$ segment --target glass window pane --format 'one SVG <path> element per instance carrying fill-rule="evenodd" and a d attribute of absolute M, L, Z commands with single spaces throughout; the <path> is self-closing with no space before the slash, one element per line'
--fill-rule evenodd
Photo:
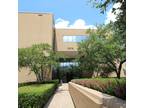
<path fill-rule="evenodd" d="M 73 36 L 68 36 L 69 41 L 67 42 L 72 42 L 73 38 Z"/>
<path fill-rule="evenodd" d="M 63 39 L 64 42 L 67 42 L 67 36 L 64 36 Z"/>
<path fill-rule="evenodd" d="M 83 36 L 85 35 L 81 36 L 63 36 L 63 42 L 80 42 L 85 40 L 89 37 L 87 36 Z"/>
<path fill-rule="evenodd" d="M 74 66 L 78 66 L 78 63 L 76 62 L 61 62 L 60 65 L 60 67 L 67 67 Z"/>

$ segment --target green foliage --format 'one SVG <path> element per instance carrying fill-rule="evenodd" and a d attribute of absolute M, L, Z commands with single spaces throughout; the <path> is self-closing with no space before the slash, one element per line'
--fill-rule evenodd
<path fill-rule="evenodd" d="M 115 27 L 114 29 L 116 34 L 118 34 L 114 36 L 116 36 L 116 40 L 118 40 L 123 44 L 126 46 L 126 0 L 89 0 L 90 4 L 92 4 L 93 7 L 99 9 L 100 9 L 101 14 L 102 13 L 105 13 L 107 9 L 108 6 L 113 5 L 117 3 L 121 4 L 122 5 L 118 8 L 114 8 L 113 6 L 112 12 L 117 15 L 116 19 L 117 19 L 114 23 Z M 119 13 L 116 13 L 116 11 L 119 11 Z"/>
<path fill-rule="evenodd" d="M 122 65 L 126 60 L 126 23 L 126 0 L 89 0 L 89 1 L 93 6 L 95 8 L 100 9 L 101 13 L 107 12 L 106 11 L 108 6 L 113 5 L 119 3 L 120 5 L 121 6 L 117 8 L 113 7 L 112 11 L 115 15 L 116 13 L 116 21 L 105 26 L 108 26 L 106 27 L 101 27 L 101 29 L 100 30 L 98 26 L 98 33 L 90 33 L 91 35 L 89 36 L 93 36 L 93 40 L 86 44 L 89 45 L 90 42 L 98 41 L 95 45 L 96 48 L 98 49 L 94 48 L 93 50 L 94 53 L 95 53 L 94 51 L 98 51 L 99 52 L 99 56 L 97 52 L 97 55 L 93 54 L 94 57 L 95 55 L 96 61 L 93 56 L 89 61 L 93 60 L 93 66 L 97 67 L 97 71 L 100 71 L 101 69 L 106 72 L 115 71 L 117 75 L 117 77 L 120 77 L 120 73 Z M 106 40 L 105 37 L 109 37 L 111 39 Z M 89 70 L 95 70 L 95 68 L 94 67 Z M 98 38 L 96 39 L 95 38 L 93 35 L 97 36 Z M 112 34 L 112 39 L 110 35 L 110 34 Z M 99 65 L 95 65 L 98 64 L 98 63 L 95 62 L 99 62 Z M 94 45 L 93 43 L 92 42 L 93 47 L 94 47 Z M 90 63 L 89 65 L 91 66 L 92 64 Z M 99 39 L 98 39 L 99 37 L 101 38 Z M 118 11 L 119 13 L 116 12 Z M 108 35 L 110 36 L 105 36 Z M 89 47 L 88 45 L 87 48 Z M 99 59 L 97 58 L 100 57 Z M 100 70 L 99 68 L 100 65 Z M 103 36 L 101 37 L 99 36 Z M 101 65 L 100 63 L 101 61 Z M 91 49 L 90 50 L 91 52 Z"/>
<path fill-rule="evenodd" d="M 40 108 L 44 107 L 44 106 L 48 100 L 52 95 L 54 92 L 56 88 L 58 83 L 51 83 L 47 84 L 31 84 L 26 86 L 22 86 L 18 88 L 18 99 L 19 97 L 18 103 L 18 107 L 21 108 Z"/>
<path fill-rule="evenodd" d="M 69 67 L 69 71 L 71 74 L 72 78 L 70 79 L 78 78 L 82 77 L 82 73 L 80 67 L 78 66 L 71 66 Z"/>
<path fill-rule="evenodd" d="M 63 79 L 63 80 L 68 82 L 75 78 L 81 78 L 82 77 L 82 73 L 79 67 L 80 66 L 71 65 L 70 66 L 60 67 L 58 69 L 58 73 L 57 74 L 59 78 L 59 79 Z"/>
<path fill-rule="evenodd" d="M 104 93 L 114 96 L 118 97 L 125 100 L 126 98 L 126 79 L 124 78 L 119 79 L 115 78 L 96 78 L 92 79 L 75 79 L 71 81 L 74 83 L 79 84 L 86 87 L 97 90 Z"/>
<path fill-rule="evenodd" d="M 124 45 L 126 48 L 126 0 L 120 0 L 122 1 L 119 0 L 122 5 L 121 6 L 119 9 L 121 10 L 119 14 L 118 14 L 116 19 L 117 19 L 114 23 L 115 28 L 114 29 L 116 38 L 115 36 L 115 39 L 118 39 L 120 43 Z"/>
<path fill-rule="evenodd" d="M 120 73 L 122 66 L 122 65 L 125 61 L 126 57 L 125 59 L 126 52 L 125 51 L 125 46 L 118 41 L 120 40 L 115 40 L 115 32 L 113 29 L 114 25 L 112 24 L 107 24 L 109 25 L 104 25 L 98 26 L 96 31 L 93 30 L 89 30 L 88 32 L 90 36 L 89 37 L 87 40 L 79 44 L 78 52 L 79 52 L 78 60 L 81 68 L 83 69 L 83 71 L 97 72 L 101 73 L 105 72 L 106 73 L 112 72 L 116 72 L 118 78 L 119 76 L 120 78 Z"/>
<path fill-rule="evenodd" d="M 122 3 L 126 2 L 126 0 L 88 0 L 88 2 L 92 4 L 92 7 L 99 9 L 100 9 L 100 12 L 103 13 L 108 9 L 106 8 L 110 5 L 113 5 L 117 3 L 120 3 L 120 4 L 125 5 L 123 4 Z M 125 11 L 123 8 L 120 8 L 124 6 L 122 6 L 119 8 L 117 8 L 122 10 L 122 12 Z M 114 14 L 116 10 L 114 7 L 113 10 Z"/>
<path fill-rule="evenodd" d="M 31 82 L 29 82 L 19 83 L 18 86 L 19 87 L 30 85 L 37 84 L 46 84 L 53 83 L 58 84 L 59 83 L 58 80 L 50 80 L 48 81 L 36 82 L 37 81 Z"/>
<path fill-rule="evenodd" d="M 20 48 L 18 51 L 19 56 L 18 54 L 19 67 L 21 68 L 22 67 L 28 67 L 34 72 L 36 76 L 38 81 L 40 82 L 45 80 L 49 80 L 47 78 L 49 75 L 51 71 L 52 67 L 57 66 L 58 66 L 59 55 L 55 52 L 52 49 L 48 44 L 40 44 L 36 45 L 31 46 L 33 47 L 25 48 Z"/>

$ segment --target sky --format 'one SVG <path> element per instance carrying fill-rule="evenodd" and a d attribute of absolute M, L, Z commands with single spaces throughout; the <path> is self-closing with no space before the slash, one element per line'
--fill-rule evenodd
<path fill-rule="evenodd" d="M 57 28 L 95 28 L 95 25 L 100 24 L 108 23 L 110 19 L 109 16 L 111 17 L 111 7 L 109 7 L 108 11 L 104 14 L 100 14 L 100 10 L 97 9 L 92 7 L 92 4 L 88 3 L 89 0 L 18 0 L 18 11 L 21 12 L 27 12 L 52 13 L 54 14 L 55 26 Z"/>

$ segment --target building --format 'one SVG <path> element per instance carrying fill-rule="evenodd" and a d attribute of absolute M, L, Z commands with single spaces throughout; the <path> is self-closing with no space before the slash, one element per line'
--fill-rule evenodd
<path fill-rule="evenodd" d="M 34 44 L 47 43 L 52 46 L 52 47 L 55 51 L 63 53 L 67 58 L 75 58 L 75 57 L 77 53 L 78 42 L 79 42 L 86 39 L 88 35 L 87 33 L 87 29 L 56 29 L 54 25 L 54 18 L 53 14 L 49 13 L 19 13 L 18 16 L 18 44 L 19 42 L 18 47 L 20 48 L 24 48 L 32 46 Z M 19 82 L 26 82 L 35 81 L 36 79 L 36 77 L 28 68 L 24 68 L 19 71 Z M 62 62 L 62 65 L 66 65 L 70 63 Z M 50 80 L 52 77 L 52 72 L 49 77 Z"/>
<path fill-rule="evenodd" d="M 85 32 L 88 30 L 84 29 L 56 29 L 54 26 L 54 18 L 53 14 L 49 13 L 19 13 L 18 16 L 18 34 L 19 42 L 18 47 L 20 48 L 24 48 L 32 46 L 33 44 L 46 43 L 47 43 L 52 46 L 52 48 L 56 51 L 63 53 L 66 57 L 70 58 L 74 58 L 76 56 L 77 52 L 77 46 L 78 48 L 77 42 L 78 42 L 85 39 L 89 35 Z M 26 68 L 23 68 L 19 73 L 19 82 L 24 82 L 35 81 L 36 79 L 34 73 L 30 72 L 30 70 Z M 50 80 L 51 78 L 52 74 L 51 76 L 50 74 Z"/>

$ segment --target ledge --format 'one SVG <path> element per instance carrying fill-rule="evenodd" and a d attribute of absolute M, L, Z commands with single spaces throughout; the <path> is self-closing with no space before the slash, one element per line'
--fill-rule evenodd
<path fill-rule="evenodd" d="M 92 89 L 85 87 L 82 86 L 71 82 L 69 82 L 69 88 L 70 94 L 73 100 L 76 107 L 77 108 L 126 108 L 126 101 L 120 99 L 116 97 L 108 95 Z"/>

